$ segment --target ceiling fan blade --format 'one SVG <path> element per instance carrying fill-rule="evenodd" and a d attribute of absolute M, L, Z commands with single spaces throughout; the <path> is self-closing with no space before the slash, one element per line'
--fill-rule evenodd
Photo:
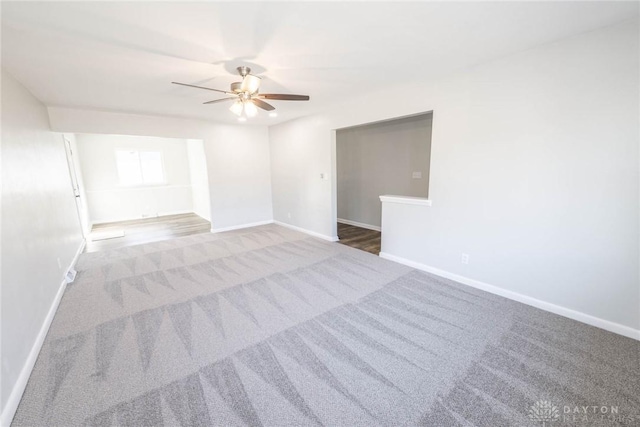
<path fill-rule="evenodd" d="M 255 97 L 252 101 L 256 106 L 262 109 L 267 111 L 271 111 L 275 109 L 276 108 L 266 102 L 256 98 Z"/>
<path fill-rule="evenodd" d="M 229 92 L 227 91 L 210 88 L 194 85 L 176 82 L 170 82 L 173 84 L 190 87 L 208 90 L 222 93 L 229 94 L 234 94 L 233 92 Z"/>
<path fill-rule="evenodd" d="M 236 97 L 226 97 L 228 98 L 224 98 L 210 101 L 202 103 L 205 104 L 212 104 L 221 102 L 230 100 L 234 100 L 239 99 Z"/>
<path fill-rule="evenodd" d="M 259 98 L 264 99 L 277 100 L 300 101 L 307 101 L 311 98 L 307 95 L 282 94 L 259 94 Z"/>

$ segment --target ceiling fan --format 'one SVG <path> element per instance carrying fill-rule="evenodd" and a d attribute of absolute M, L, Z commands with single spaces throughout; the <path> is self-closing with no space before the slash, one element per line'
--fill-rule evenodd
<path fill-rule="evenodd" d="M 307 101 L 311 98 L 307 95 L 283 94 L 265 94 L 259 93 L 261 78 L 251 74 L 251 68 L 244 66 L 237 67 L 238 72 L 242 78 L 241 82 L 232 82 L 230 91 L 216 89 L 189 84 L 176 82 L 171 82 L 173 84 L 197 88 L 223 93 L 232 96 L 225 98 L 204 102 L 204 104 L 211 104 L 233 100 L 234 102 L 230 108 L 233 113 L 239 116 L 244 112 L 247 117 L 254 117 L 258 112 L 257 107 L 270 112 L 276 108 L 263 100 Z"/>

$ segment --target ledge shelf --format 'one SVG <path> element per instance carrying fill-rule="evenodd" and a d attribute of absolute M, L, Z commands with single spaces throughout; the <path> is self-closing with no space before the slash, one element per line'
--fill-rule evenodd
<path fill-rule="evenodd" d="M 381 195 L 379 197 L 381 202 L 386 203 L 394 203 L 411 205 L 432 206 L 432 201 L 426 198 L 420 197 L 407 196 L 391 195 Z"/>

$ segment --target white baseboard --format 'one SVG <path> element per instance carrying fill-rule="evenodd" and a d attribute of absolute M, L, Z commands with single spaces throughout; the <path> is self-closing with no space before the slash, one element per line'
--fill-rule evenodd
<path fill-rule="evenodd" d="M 508 290 L 483 282 L 423 264 L 383 252 L 378 255 L 382 258 L 393 261 L 455 281 L 478 289 L 522 303 L 556 314 L 627 337 L 640 341 L 640 330 L 603 319 L 571 309 Z"/>
<path fill-rule="evenodd" d="M 315 232 L 306 229 L 282 222 L 278 221 L 272 221 L 276 224 L 297 231 L 316 237 L 327 241 L 334 242 L 338 241 L 338 237 L 333 235 L 333 237 Z"/>
<path fill-rule="evenodd" d="M 253 227 L 262 225 L 271 224 L 275 221 L 271 220 L 267 220 L 265 221 L 256 222 L 252 223 L 248 223 L 232 226 L 220 228 L 211 228 L 211 233 L 217 233 L 241 229 Z"/>
<path fill-rule="evenodd" d="M 171 211 L 158 213 L 156 217 L 161 217 L 175 215 L 191 214 L 195 214 L 196 213 L 192 210 L 181 210 L 177 211 Z M 152 216 L 150 216 L 146 218 L 155 218 Z"/>
<path fill-rule="evenodd" d="M 73 269 L 87 242 L 83 239 L 76 253 L 69 266 L 65 272 L 61 283 L 34 343 L 22 369 L 0 416 L 0 426 L 9 426 L 15 414 L 25 389 L 52 322 L 65 290 L 67 285 L 66 279 L 65 279 L 67 272 Z"/>
<path fill-rule="evenodd" d="M 381 227 L 379 226 L 372 225 L 358 222 L 345 219 L 338 218 L 336 222 L 341 223 L 371 230 L 377 231 L 381 231 Z"/>
<path fill-rule="evenodd" d="M 105 219 L 101 219 L 96 221 L 92 221 L 91 226 L 95 225 L 104 224 L 110 224 L 108 223 L 127 221 L 145 219 L 158 218 L 166 216 L 196 213 L 191 210 L 182 210 L 178 211 L 162 212 L 156 215 L 143 217 L 142 216 L 136 217 L 122 217 Z"/>

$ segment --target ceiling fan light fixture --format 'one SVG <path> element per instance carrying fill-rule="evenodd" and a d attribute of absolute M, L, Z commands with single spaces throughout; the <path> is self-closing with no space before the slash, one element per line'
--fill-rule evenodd
<path fill-rule="evenodd" d="M 231 83 L 231 91 L 217 89 L 185 83 L 175 82 L 170 82 L 173 84 L 217 92 L 232 96 L 203 103 L 205 104 L 215 104 L 232 100 L 234 101 L 229 110 L 233 113 L 238 116 L 238 121 L 244 121 L 257 115 L 259 108 L 268 112 L 270 117 L 277 117 L 277 113 L 271 112 L 276 108 L 264 100 L 293 101 L 309 101 L 310 97 L 307 95 L 285 94 L 263 94 L 259 93 L 260 89 L 261 78 L 251 74 L 251 69 L 246 66 L 238 66 L 237 70 L 243 81 Z"/>
<path fill-rule="evenodd" d="M 244 76 L 241 85 L 241 90 L 250 94 L 257 92 L 260 86 L 261 78 L 250 74 Z"/>
<path fill-rule="evenodd" d="M 230 111 L 239 116 L 242 114 L 243 108 L 243 104 L 240 100 L 236 100 L 229 109 L 230 109 Z"/>
<path fill-rule="evenodd" d="M 255 117 L 257 114 L 257 108 L 253 102 L 249 101 L 248 101 L 244 103 L 244 111 L 247 117 Z"/>

